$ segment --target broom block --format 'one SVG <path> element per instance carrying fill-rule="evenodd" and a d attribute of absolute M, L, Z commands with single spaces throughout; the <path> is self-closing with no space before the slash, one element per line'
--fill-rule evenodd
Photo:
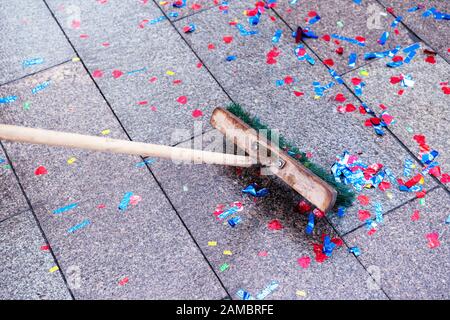
<path fill-rule="evenodd" d="M 135 155 L 147 157 L 155 157 L 175 160 L 199 164 L 213 164 L 246 167 L 252 166 L 255 162 L 252 158 L 240 155 L 227 154 L 184 148 L 172 147 L 168 146 L 114 139 L 63 132 L 48 130 L 0 124 L 0 140 L 6 140 L 18 142 L 75 148 L 112 153 Z"/>
<path fill-rule="evenodd" d="M 234 142 L 238 147 L 242 149 L 259 163 L 269 166 L 269 170 L 280 178 L 292 188 L 317 207 L 324 212 L 330 211 L 335 203 L 337 194 L 336 190 L 300 163 L 285 152 L 269 142 L 263 137 L 259 137 L 257 132 L 233 114 L 222 108 L 216 108 L 213 113 L 211 119 L 212 126 L 221 132 L 228 139 Z M 284 164 L 280 169 L 277 165 L 280 159 Z M 259 145 L 259 149 L 255 149 L 255 145 Z"/>

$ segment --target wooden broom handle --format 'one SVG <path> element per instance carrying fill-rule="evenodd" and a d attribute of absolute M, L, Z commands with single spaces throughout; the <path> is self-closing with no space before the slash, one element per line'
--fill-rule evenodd
<path fill-rule="evenodd" d="M 72 148 L 77 148 L 112 153 L 117 153 L 142 156 L 145 157 L 155 157 L 175 160 L 193 163 L 197 163 L 225 165 L 244 167 L 248 167 L 255 163 L 252 158 L 240 155 L 226 154 L 214 152 L 184 148 L 175 147 L 115 139 L 48 130 L 10 125 L 0 124 L 0 140 L 5 140 L 35 144 L 39 144 Z"/>

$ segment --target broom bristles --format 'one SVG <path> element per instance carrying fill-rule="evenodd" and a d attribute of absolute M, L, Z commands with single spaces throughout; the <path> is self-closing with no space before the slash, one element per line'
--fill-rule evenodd
<path fill-rule="evenodd" d="M 355 199 L 355 194 L 351 188 L 335 180 L 334 176 L 329 172 L 320 166 L 310 161 L 306 154 L 286 141 L 284 137 L 278 134 L 279 148 L 285 151 L 289 151 L 288 154 L 294 159 L 298 161 L 323 180 L 334 188 L 337 192 L 335 207 L 350 207 Z M 227 110 L 242 120 L 248 125 L 257 130 L 266 130 L 263 132 L 267 132 L 267 139 L 270 141 L 274 135 L 269 127 L 261 123 L 257 117 L 253 117 L 238 104 L 233 103 L 227 107 Z"/>

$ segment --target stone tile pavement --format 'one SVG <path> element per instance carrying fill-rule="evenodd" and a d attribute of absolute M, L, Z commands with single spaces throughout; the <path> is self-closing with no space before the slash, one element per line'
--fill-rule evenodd
<path fill-rule="evenodd" d="M 276 299 L 448 299 L 449 224 L 448 153 L 449 60 L 448 20 L 421 16 L 435 5 L 437 12 L 450 13 L 448 5 L 438 0 L 408 13 L 417 1 L 336 0 L 307 2 L 287 0 L 271 1 L 255 10 L 255 1 L 188 0 L 179 8 L 176 1 L 59 0 L 3 2 L 1 8 L 0 30 L 4 38 L 0 50 L 0 122 L 115 138 L 213 150 L 222 145 L 222 138 L 208 123 L 211 111 L 234 101 L 280 132 L 321 165 L 329 168 L 346 149 L 367 165 L 382 164 L 405 182 L 423 169 L 423 155 L 434 149 L 439 152 L 432 175 L 425 173 L 422 186 L 426 195 L 400 191 L 393 180 L 385 189 L 364 189 L 343 218 L 333 211 L 317 222 L 312 236 L 305 233 L 308 217 L 297 210 L 300 196 L 272 177 L 260 175 L 257 169 L 240 169 L 208 165 L 177 164 L 170 161 L 0 141 L 0 273 L 3 285 L 0 290 L 1 299 L 239 299 L 238 291 L 245 290 L 255 298 Z M 306 38 L 301 44 L 315 64 L 298 60 L 294 52 L 296 45 L 292 33 L 299 26 L 315 33 L 319 39 Z M 239 202 L 241 222 L 234 228 L 214 216 L 216 208 L 229 208 Z M 316 249 L 328 234 L 338 246 L 324 262 Z M 253 198 L 240 191 L 255 182 L 271 191 L 266 198 Z M 420 45 L 411 61 L 393 69 L 386 66 L 391 60 L 400 61 L 409 54 L 401 50 L 416 43 Z M 367 123 L 369 117 L 382 117 L 389 124 L 381 137 Z M 389 51 L 397 46 L 402 49 L 386 58 L 364 60 L 364 53 Z M 313 83 L 335 84 L 319 95 Z M 272 282 L 278 287 L 264 298 L 259 294 Z M 405 159 L 412 160 L 411 173 L 404 174 Z M 390 32 L 385 45 L 377 42 L 385 30 Z M 348 66 L 349 53 L 356 53 L 356 65 Z M 373 116 L 363 113 L 362 103 L 373 109 Z M 376 215 L 376 207 L 381 206 L 384 216 Z M 187 26 L 195 26 L 195 32 L 185 33 Z M 395 26 L 390 25 L 401 14 L 402 20 Z"/>

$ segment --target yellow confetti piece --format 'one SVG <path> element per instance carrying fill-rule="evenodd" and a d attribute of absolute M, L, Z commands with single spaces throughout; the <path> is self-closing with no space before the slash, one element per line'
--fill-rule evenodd
<path fill-rule="evenodd" d="M 175 73 L 175 72 L 168 70 L 166 73 L 166 74 L 171 76 L 176 74 Z"/>
<path fill-rule="evenodd" d="M 170 2 L 166 1 L 160 1 L 159 4 L 162 5 L 166 5 Z"/>
<path fill-rule="evenodd" d="M 314 97 L 315 100 L 319 100 L 321 97 L 317 95 L 315 96 Z"/>
<path fill-rule="evenodd" d="M 57 266 L 55 266 L 49 269 L 50 274 L 51 273 L 52 273 L 59 270 L 59 267 Z"/>
<path fill-rule="evenodd" d="M 369 72 L 365 70 L 362 70 L 358 73 L 362 76 L 369 76 Z"/>
<path fill-rule="evenodd" d="M 103 135 L 107 135 L 110 134 L 111 131 L 108 129 L 104 130 L 100 133 Z"/>
<path fill-rule="evenodd" d="M 386 195 L 389 199 L 392 199 L 393 198 L 393 194 L 389 192 L 387 192 Z"/>
<path fill-rule="evenodd" d="M 297 290 L 296 293 L 297 296 L 302 297 L 306 297 L 307 295 L 305 291 L 301 290 Z"/>
<path fill-rule="evenodd" d="M 208 244 L 208 246 L 217 246 L 217 242 L 215 241 L 209 241 Z"/>
<path fill-rule="evenodd" d="M 424 183 L 424 177 L 422 177 L 419 182 L 422 186 Z"/>
<path fill-rule="evenodd" d="M 224 250 L 223 253 L 225 255 L 232 255 L 232 252 L 229 250 Z"/>
<path fill-rule="evenodd" d="M 73 164 L 77 159 L 74 157 L 72 157 L 68 159 L 67 162 L 69 164 Z"/>
<path fill-rule="evenodd" d="M 79 62 L 80 60 L 80 58 L 78 57 L 74 57 L 73 59 L 72 57 L 72 62 Z"/>

